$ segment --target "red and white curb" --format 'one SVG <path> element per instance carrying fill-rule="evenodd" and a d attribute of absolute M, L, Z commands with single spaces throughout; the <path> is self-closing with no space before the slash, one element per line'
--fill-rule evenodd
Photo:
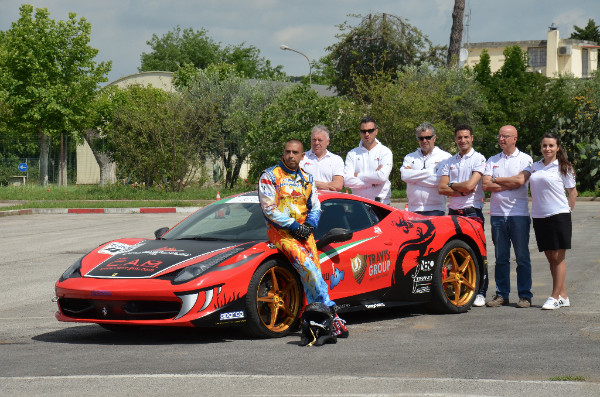
<path fill-rule="evenodd" d="M 202 207 L 146 207 L 144 208 L 41 208 L 25 209 L 0 211 L 0 217 L 4 216 L 36 214 L 134 214 L 138 213 L 143 214 L 170 213 L 193 213 Z"/>

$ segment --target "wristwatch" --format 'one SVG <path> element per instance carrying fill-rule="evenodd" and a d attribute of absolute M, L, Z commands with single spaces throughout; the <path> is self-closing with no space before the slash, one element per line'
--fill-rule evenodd
<path fill-rule="evenodd" d="M 492 182 L 495 183 L 496 183 L 496 177 L 494 177 L 496 176 L 492 177 Z"/>
<path fill-rule="evenodd" d="M 453 190 L 455 189 L 452 188 L 453 182 L 449 182 L 448 185 L 448 187 L 452 189 Z"/>

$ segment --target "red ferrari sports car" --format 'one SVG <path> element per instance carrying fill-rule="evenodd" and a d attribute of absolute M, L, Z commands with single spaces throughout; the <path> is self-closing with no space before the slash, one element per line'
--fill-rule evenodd
<path fill-rule="evenodd" d="M 267 239 L 265 222 L 256 191 L 216 201 L 194 213 L 172 228 L 162 228 L 155 232 L 156 239 L 129 238 L 112 241 L 99 246 L 73 264 L 55 284 L 58 310 L 55 317 L 61 321 L 96 323 L 108 329 L 117 330 L 137 326 L 196 326 L 201 327 L 242 325 L 253 335 L 261 337 L 277 337 L 286 335 L 296 328 L 305 301 L 300 280 L 285 258 Z M 323 213 L 315 232 L 322 274 L 330 289 L 330 296 L 337 303 L 339 312 L 343 312 L 427 302 L 436 311 L 459 313 L 469 310 L 478 290 L 486 263 L 486 243 L 482 225 L 472 218 L 456 216 L 426 217 L 363 198 L 343 193 L 321 192 L 319 196 Z"/>

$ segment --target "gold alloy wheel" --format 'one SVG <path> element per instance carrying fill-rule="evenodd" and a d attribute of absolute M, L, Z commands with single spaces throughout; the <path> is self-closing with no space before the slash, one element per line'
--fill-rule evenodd
<path fill-rule="evenodd" d="M 257 292 L 257 311 L 263 324 L 269 331 L 277 333 L 286 331 L 292 325 L 299 314 L 301 306 L 301 299 L 300 286 L 293 274 L 289 269 L 280 266 L 276 266 L 269 269 L 261 278 Z"/>
<path fill-rule="evenodd" d="M 444 259 L 443 266 L 443 275 L 442 279 L 443 289 L 449 302 L 456 306 L 464 306 L 469 302 L 475 293 L 476 279 L 477 275 L 476 270 L 475 263 L 469 252 L 460 246 L 451 250 Z"/>

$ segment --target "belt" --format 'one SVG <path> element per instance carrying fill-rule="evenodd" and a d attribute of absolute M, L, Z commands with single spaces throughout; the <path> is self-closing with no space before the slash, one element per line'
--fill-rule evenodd
<path fill-rule="evenodd" d="M 463 216 L 471 214 L 478 214 L 478 209 L 474 207 L 466 207 L 468 208 L 456 209 L 449 209 L 449 214 L 454 215 L 459 215 Z"/>

